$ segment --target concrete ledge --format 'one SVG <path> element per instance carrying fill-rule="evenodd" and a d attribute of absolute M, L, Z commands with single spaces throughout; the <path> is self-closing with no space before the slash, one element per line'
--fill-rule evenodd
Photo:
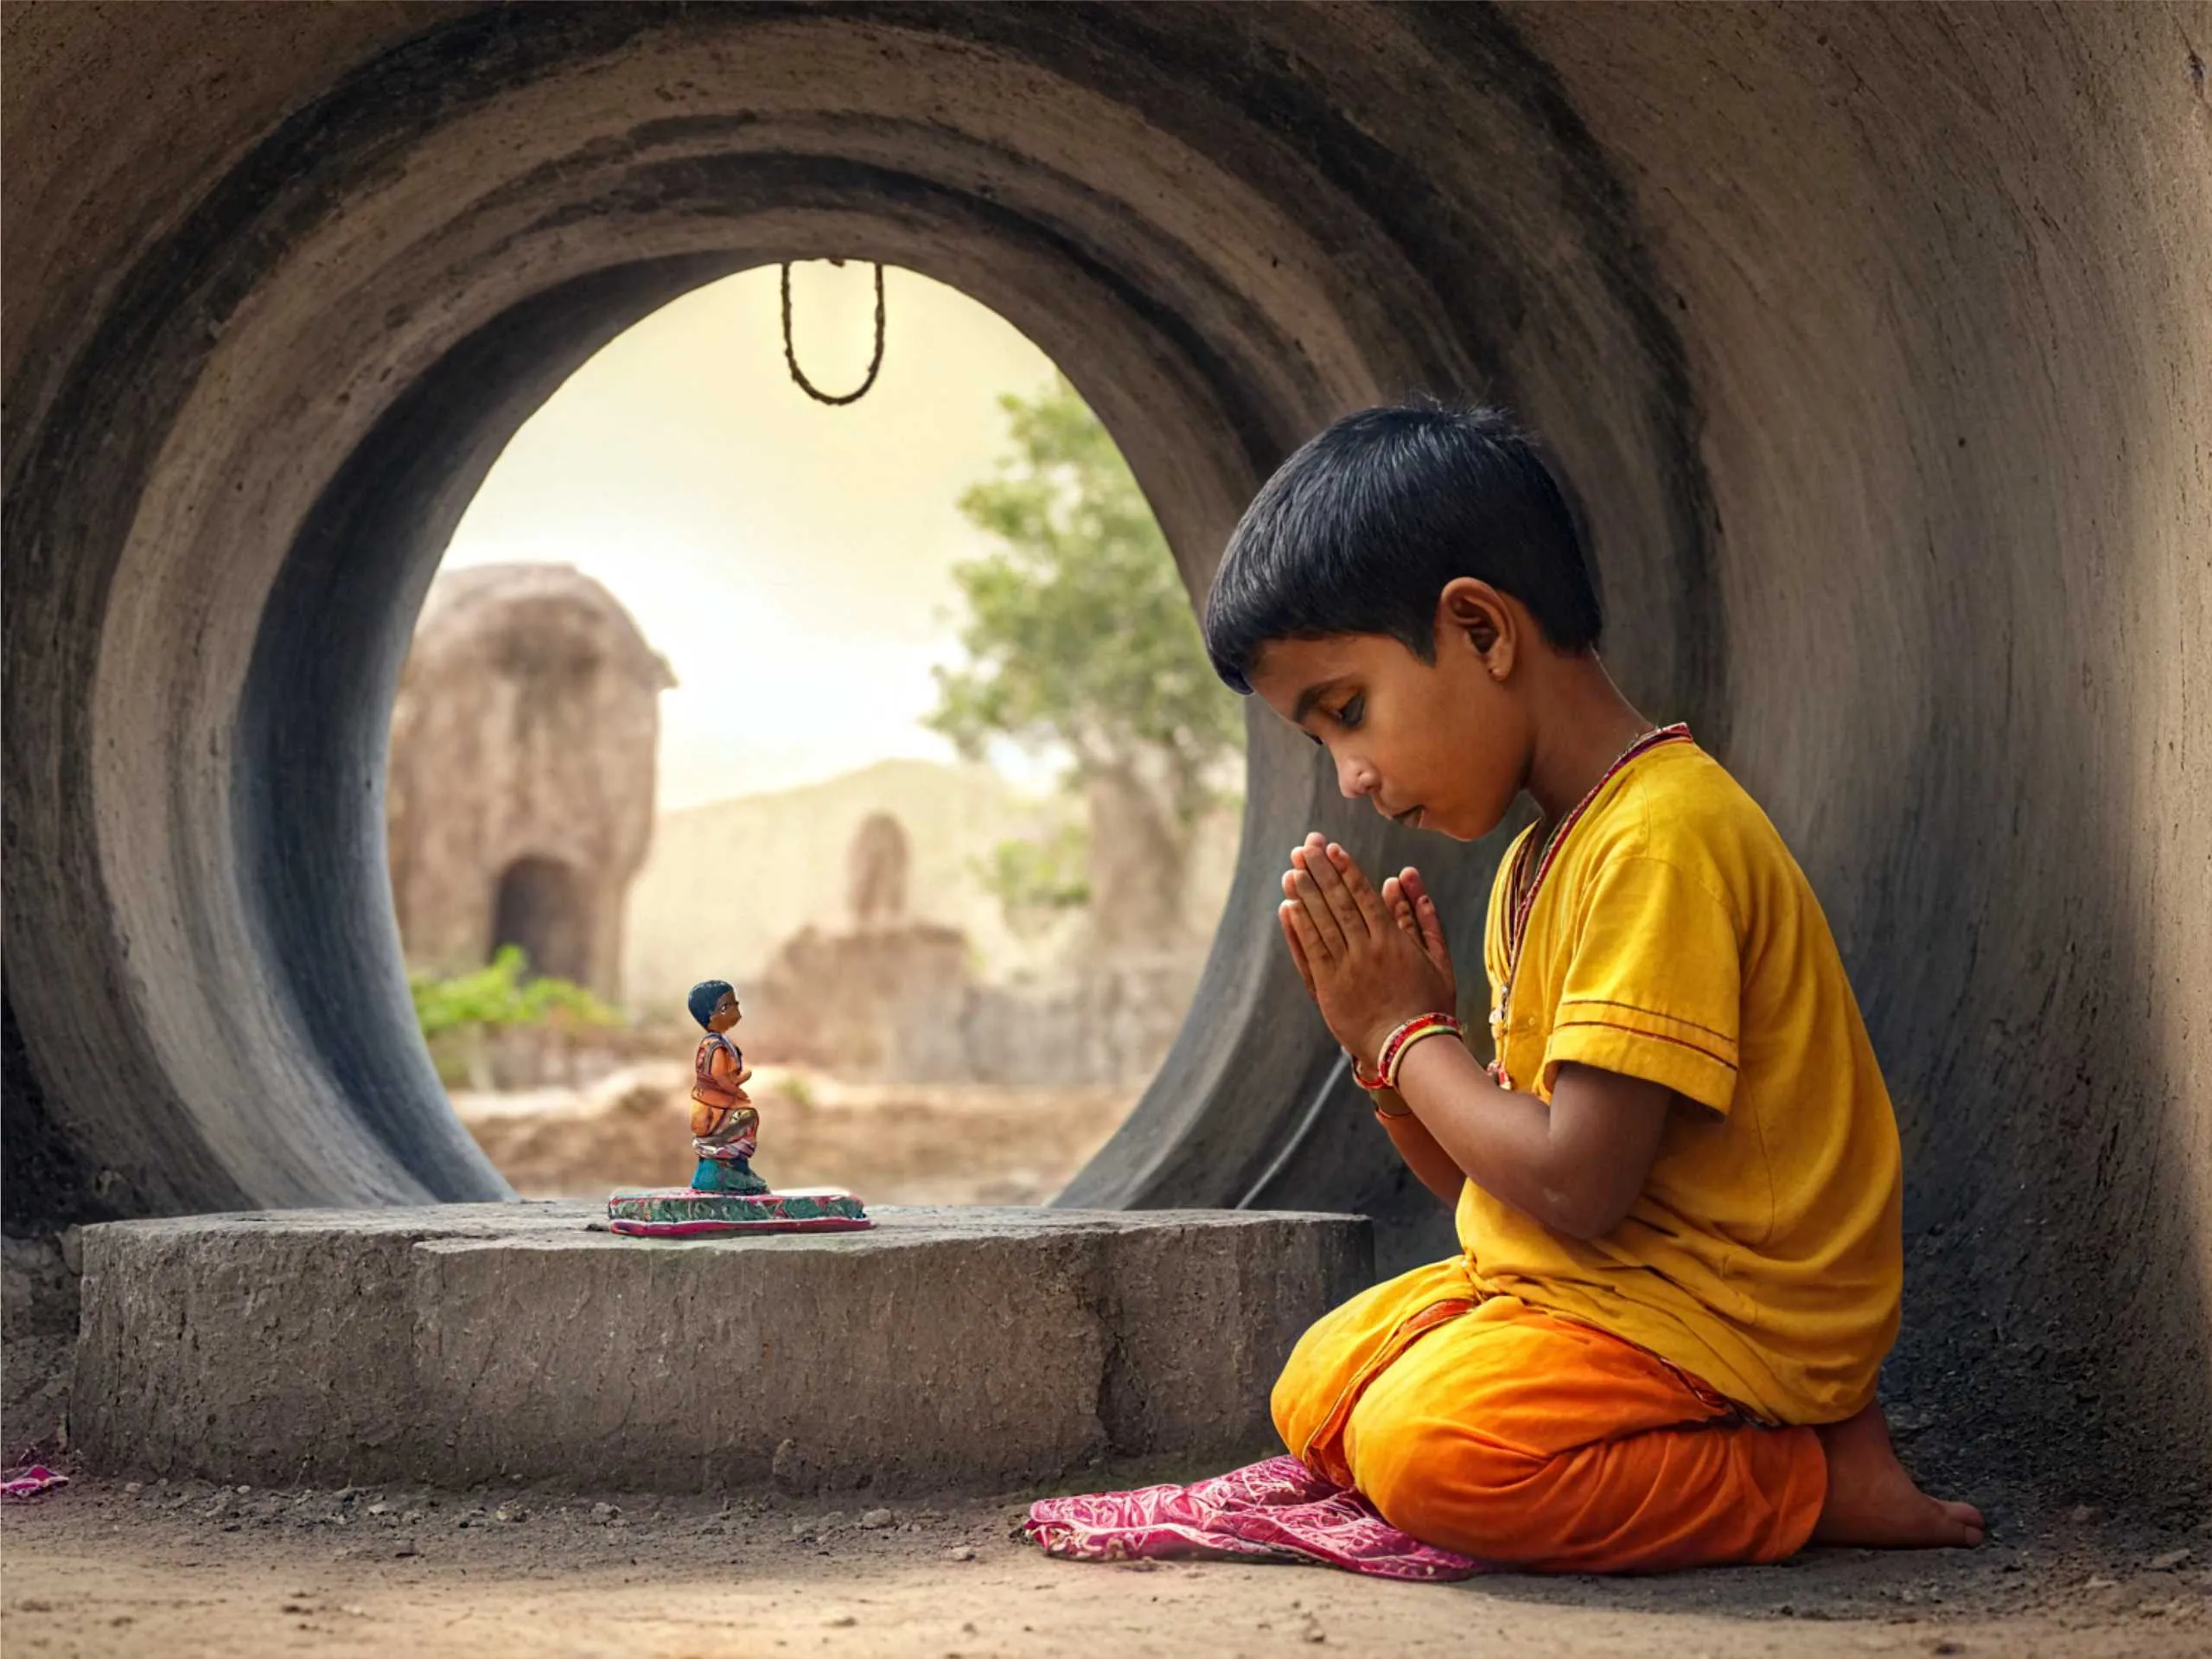
<path fill-rule="evenodd" d="M 87 1228 L 71 1439 L 90 1467 L 257 1482 L 474 1484 L 508 1477 L 637 1490 L 692 1490 L 775 1482 L 791 1490 L 989 1490 L 1050 1477 L 1105 1454 L 1237 1454 L 1268 1443 L 1267 1388 L 1303 1328 L 1371 1279 L 1369 1229 L 1359 1217 L 1263 1212 L 886 1209 L 871 1233 L 674 1241 L 622 1239 L 585 1226 L 602 1210 L 585 1203 L 516 1203 L 367 1211 L 294 1211 L 118 1223 Z"/>

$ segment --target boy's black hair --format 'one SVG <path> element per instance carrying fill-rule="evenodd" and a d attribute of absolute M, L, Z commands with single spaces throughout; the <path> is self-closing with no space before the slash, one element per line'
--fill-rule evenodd
<path fill-rule="evenodd" d="M 1601 609 L 1573 517 L 1558 484 L 1528 438 L 1501 409 L 1422 402 L 1370 408 L 1339 418 L 1288 457 L 1249 505 L 1232 536 L 1209 595 L 1202 623 L 1206 646 L 1217 673 L 1239 692 L 1250 692 L 1249 675 L 1265 646 L 1276 640 L 1371 632 L 1396 637 L 1425 662 L 1434 660 L 1434 617 L 1439 591 L 1456 577 L 1477 577 L 1526 604 L 1552 647 L 1571 652 L 1596 646 L 1602 632 Z"/>
<path fill-rule="evenodd" d="M 710 1029 L 710 1019 L 715 1007 L 724 994 L 735 995 L 735 987 L 729 982 L 719 979 L 709 979 L 696 984 L 688 993 L 686 1000 L 689 1011 L 703 1029 Z"/>

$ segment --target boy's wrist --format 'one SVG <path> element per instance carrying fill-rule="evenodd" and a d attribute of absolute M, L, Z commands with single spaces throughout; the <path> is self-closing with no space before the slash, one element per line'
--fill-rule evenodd
<path fill-rule="evenodd" d="M 1407 1053 L 1431 1037 L 1447 1035 L 1463 1041 L 1463 1030 L 1460 1022 L 1450 1012 L 1437 1011 L 1418 1014 L 1393 1027 L 1380 1043 L 1373 1069 L 1365 1068 L 1355 1056 L 1353 1062 L 1355 1077 L 1367 1089 L 1397 1090 L 1399 1068 Z"/>
<path fill-rule="evenodd" d="M 1395 1089 L 1379 1088 L 1370 1091 L 1370 1099 L 1377 1116 L 1387 1120 L 1412 1119 L 1415 1114 L 1411 1107 Z"/>

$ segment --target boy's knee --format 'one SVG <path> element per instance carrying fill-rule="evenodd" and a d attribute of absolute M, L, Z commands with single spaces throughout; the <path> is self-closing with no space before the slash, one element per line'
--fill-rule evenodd
<path fill-rule="evenodd" d="M 1278 1381 L 1271 1394 L 1270 1404 L 1271 1419 L 1278 1436 L 1286 1451 L 1295 1456 L 1302 1455 L 1304 1448 L 1299 1431 L 1304 1425 L 1300 1397 L 1296 1392 L 1286 1388 L 1288 1372 Z"/>
<path fill-rule="evenodd" d="M 1302 1457 L 1348 1380 L 1336 1330 L 1345 1311 L 1341 1308 L 1318 1320 L 1302 1336 L 1276 1381 L 1270 1398 L 1271 1415 L 1278 1432 L 1289 1452 Z"/>
<path fill-rule="evenodd" d="M 1327 1434 L 1333 1444 L 1342 1427 L 1331 1428 L 1330 1418 L 1370 1371 L 1375 1370 L 1400 1342 L 1406 1321 L 1465 1291 L 1465 1268 L 1457 1260 L 1406 1273 L 1363 1292 L 1318 1318 L 1300 1337 L 1272 1388 L 1270 1403 L 1273 1424 L 1289 1452 L 1328 1471 L 1340 1464 L 1335 1445 L 1316 1446 L 1316 1438 Z"/>
<path fill-rule="evenodd" d="M 1488 1560 L 1512 1561 L 1527 1554 L 1529 1522 L 1544 1503 L 1559 1472 L 1557 1460 L 1496 1442 L 1437 1412 L 1407 1391 L 1377 1388 L 1361 1402 L 1347 1439 L 1348 1461 L 1357 1489 L 1390 1524 L 1426 1542 Z"/>
<path fill-rule="evenodd" d="M 1424 1541 L 1490 1561 L 1509 1562 L 1527 1557 L 1532 1547 L 1529 1524 L 1547 1484 L 1546 1460 L 1493 1448 L 1471 1448 L 1463 1443 L 1440 1445 L 1415 1436 L 1380 1458 L 1363 1453 L 1355 1470 L 1357 1487 L 1389 1524 Z"/>

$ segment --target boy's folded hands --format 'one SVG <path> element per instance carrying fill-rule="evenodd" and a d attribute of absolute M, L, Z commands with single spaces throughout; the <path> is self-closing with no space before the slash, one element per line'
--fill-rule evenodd
<path fill-rule="evenodd" d="M 1399 1024 L 1425 1013 L 1455 1011 L 1456 978 L 1436 908 L 1417 871 L 1410 867 L 1386 879 L 1379 893 L 1345 849 L 1315 833 L 1291 854 L 1278 916 L 1293 959 L 1333 1036 L 1365 1067 L 1373 1067 L 1384 1041 Z"/>

